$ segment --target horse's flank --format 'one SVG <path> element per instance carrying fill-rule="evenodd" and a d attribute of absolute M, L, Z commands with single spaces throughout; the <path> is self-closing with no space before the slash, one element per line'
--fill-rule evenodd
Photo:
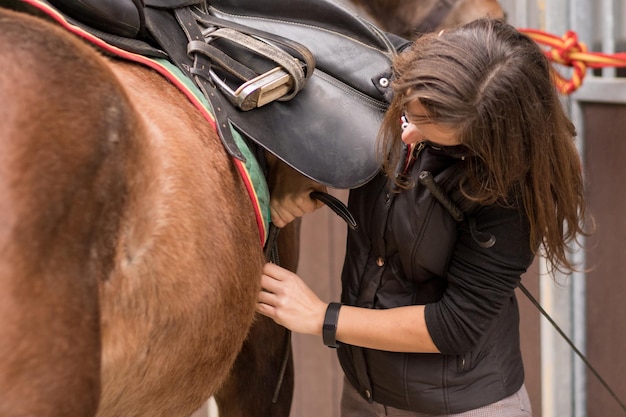
<path fill-rule="evenodd" d="M 0 343 L 0 415 L 90 416 L 100 404 L 97 416 L 189 416 L 217 389 L 234 361 L 253 318 L 262 258 L 254 216 L 245 188 L 214 130 L 176 88 L 152 70 L 105 57 L 60 29 L 21 14 L 0 10 L 0 97 L 0 195 Z"/>

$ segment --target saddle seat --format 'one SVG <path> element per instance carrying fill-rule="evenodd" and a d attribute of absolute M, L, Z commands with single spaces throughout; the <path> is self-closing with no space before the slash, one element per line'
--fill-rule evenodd
<path fill-rule="evenodd" d="M 96 29 L 115 35 L 128 38 L 136 38 L 140 34 L 145 22 L 143 10 L 144 8 L 143 0 L 84 0 L 80 1 L 72 0 L 49 0 L 51 4 L 69 16 L 76 18 L 83 23 Z"/>

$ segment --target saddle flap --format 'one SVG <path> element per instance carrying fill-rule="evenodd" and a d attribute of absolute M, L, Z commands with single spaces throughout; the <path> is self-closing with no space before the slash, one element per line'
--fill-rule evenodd
<path fill-rule="evenodd" d="M 208 0 L 210 8 L 234 15 L 249 16 L 276 21 L 284 21 L 326 29 L 336 32 L 369 46 L 381 50 L 389 49 L 389 42 L 387 37 L 365 20 L 349 9 L 334 0 L 266 0 L 262 1 L 254 0 Z"/>
<path fill-rule="evenodd" d="M 261 2 L 250 0 L 211 0 L 209 10 L 211 14 L 221 19 L 291 39 L 295 39 L 314 54 L 316 62 L 316 68 L 373 98 L 384 99 L 372 81 L 372 77 L 389 69 L 392 60 L 396 53 L 396 48 L 387 35 L 372 24 L 332 0 L 268 0 Z"/>
<path fill-rule="evenodd" d="M 229 120 L 241 133 L 272 153 L 297 171 L 318 182 L 331 187 L 343 189 L 355 188 L 365 183 L 375 176 L 379 169 L 375 146 L 377 133 L 385 110 L 384 106 L 356 91 L 337 87 L 333 78 L 316 69 L 306 85 L 293 100 L 282 102 L 275 102 L 248 112 L 236 110 L 229 112 Z"/>
<path fill-rule="evenodd" d="M 229 113 L 229 119 L 243 134 L 269 151 L 298 171 L 318 182 L 336 188 L 355 188 L 370 180 L 378 172 L 379 164 L 376 158 L 376 139 L 383 116 L 388 104 L 384 96 L 385 89 L 375 84 L 374 79 L 380 74 L 388 72 L 397 49 L 384 33 L 342 6 L 330 0 L 267 0 L 261 3 L 253 0 L 210 0 L 209 12 L 218 18 L 297 41 L 313 52 L 316 62 L 315 70 L 305 87 L 289 102 L 275 102 L 245 114 L 237 111 Z"/>

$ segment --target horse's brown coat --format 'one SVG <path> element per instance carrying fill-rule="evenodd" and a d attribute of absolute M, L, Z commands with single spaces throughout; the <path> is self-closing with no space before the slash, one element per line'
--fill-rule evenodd
<path fill-rule="evenodd" d="M 380 27 L 387 31 L 412 40 L 416 35 L 415 29 L 426 19 L 439 0 L 350 0 L 357 10 L 369 18 Z M 503 17 L 504 13 L 498 0 L 458 0 L 435 30 L 453 27 L 485 16 L 496 17 Z"/>
<path fill-rule="evenodd" d="M 294 369 L 290 333 L 284 328 L 265 316 L 258 315 L 258 319 L 254 323 L 239 355 L 225 382 L 214 395 L 219 408 L 220 416 L 235 417 L 284 417 L 290 415 L 294 385 Z M 297 219 L 283 228 L 278 235 L 277 244 L 280 265 L 295 272 L 299 261 L 299 239 L 301 220 Z M 284 373 L 280 372 L 284 365 Z"/>
<path fill-rule="evenodd" d="M 99 402 L 98 416 L 186 416 L 196 410 L 226 377 L 252 322 L 263 258 L 252 207 L 241 180 L 214 130 L 174 86 L 147 68 L 105 57 L 59 28 L 29 16 L 0 9 L 0 196 L 0 416 L 93 416 Z"/>

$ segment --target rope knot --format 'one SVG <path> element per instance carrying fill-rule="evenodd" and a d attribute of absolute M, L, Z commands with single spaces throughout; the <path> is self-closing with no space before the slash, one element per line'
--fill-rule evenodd
<path fill-rule="evenodd" d="M 556 63 L 574 68 L 570 79 L 567 79 L 554 70 L 555 82 L 559 90 L 564 94 L 570 94 L 580 87 L 587 70 L 587 65 L 584 61 L 580 59 L 581 55 L 587 52 L 587 46 L 583 43 L 579 42 L 577 34 L 573 31 L 569 30 L 564 35 L 559 42 L 555 42 L 552 49 L 546 52 L 549 59 Z"/>
<path fill-rule="evenodd" d="M 573 71 L 570 80 L 563 77 L 554 67 L 552 68 L 554 80 L 559 91 L 564 94 L 569 94 L 576 90 L 581 84 L 588 68 L 602 68 L 611 66 L 616 67 L 626 67 L 626 53 L 619 53 L 609 54 L 588 52 L 585 44 L 578 41 L 577 34 L 573 31 L 567 31 L 563 37 L 559 37 L 536 29 L 520 29 L 520 31 L 526 34 L 538 43 L 552 49 L 544 50 L 543 51 L 547 58 L 553 62 L 563 65 L 572 67 Z"/>
<path fill-rule="evenodd" d="M 549 51 L 551 60 L 558 63 L 569 66 L 574 66 L 578 59 L 571 57 L 577 53 L 585 53 L 587 49 L 585 44 L 578 41 L 578 37 L 576 33 L 570 30 L 565 33 L 565 34 L 561 39 L 561 45 Z"/>

